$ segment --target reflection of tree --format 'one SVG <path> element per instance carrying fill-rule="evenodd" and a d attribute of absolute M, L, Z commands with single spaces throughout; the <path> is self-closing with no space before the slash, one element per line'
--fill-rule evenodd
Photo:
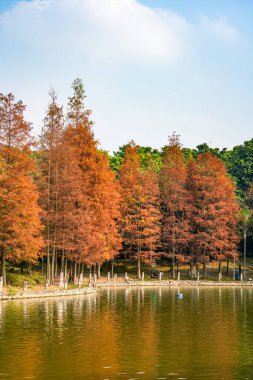
<path fill-rule="evenodd" d="M 37 304 L 35 303 L 31 304 L 25 300 L 21 302 L 7 303 L 0 305 L 3 309 L 3 319 L 0 330 L 0 363 L 1 373 L 7 373 L 9 374 L 8 378 L 15 379 L 27 377 L 36 378 L 39 373 L 39 363 L 40 363 L 42 347 L 37 327 L 32 318 L 37 314 Z"/>
<path fill-rule="evenodd" d="M 169 373 L 177 373 L 179 377 L 194 379 L 200 374 L 207 378 L 216 378 L 233 379 L 250 376 L 253 353 L 252 339 L 253 331 L 252 325 L 253 315 L 252 305 L 253 297 L 252 290 L 228 289 L 181 289 L 184 295 L 183 301 L 175 299 L 177 289 L 160 288 L 151 290 L 142 288 L 130 289 L 108 289 L 95 295 L 63 299 L 29 300 L 10 303 L 1 303 L 2 319 L 0 326 L 0 364 L 1 372 L 10 374 L 10 379 L 34 376 L 44 379 L 60 378 L 65 379 L 96 379 L 105 378 L 116 379 L 119 372 L 122 379 L 138 377 L 137 373 L 143 372 L 143 378 L 165 377 Z"/>
<path fill-rule="evenodd" d="M 199 298 L 196 290 L 184 290 L 184 299 L 181 301 L 176 300 L 175 295 L 176 291 L 163 290 L 163 294 L 164 302 L 163 307 L 167 309 L 167 314 L 158 309 L 157 314 L 161 316 L 159 336 L 159 354 L 161 366 L 167 366 L 168 372 L 175 372 L 192 379 L 198 374 L 209 374 L 210 378 L 233 378 L 233 367 L 237 354 L 238 326 L 236 315 L 232 316 L 233 299 L 231 290 L 222 289 L 221 294 L 221 305 L 218 301 L 218 289 L 213 289 L 209 290 L 205 289 L 201 289 Z M 174 293 L 169 298 L 169 292 Z"/>
<path fill-rule="evenodd" d="M 253 358 L 253 344 L 252 346 L 253 338 L 253 327 L 252 323 L 253 319 L 253 308 L 249 306 L 253 304 L 253 297 L 252 288 L 247 291 L 243 290 L 240 295 L 238 290 L 236 295 L 237 297 L 236 304 L 237 306 L 238 322 L 240 326 L 240 333 L 238 341 L 238 348 L 239 354 L 237 360 L 235 372 L 235 377 L 241 376 L 241 378 L 251 378 L 252 374 Z"/>

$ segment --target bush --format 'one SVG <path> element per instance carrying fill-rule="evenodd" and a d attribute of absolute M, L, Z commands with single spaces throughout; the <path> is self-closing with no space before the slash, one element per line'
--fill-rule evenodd
<path fill-rule="evenodd" d="M 7 284 L 10 285 L 18 287 L 23 287 L 24 282 L 27 281 L 29 285 L 35 285 L 43 283 L 45 283 L 45 276 L 39 273 L 35 273 L 32 275 L 31 276 L 18 274 L 7 272 L 6 276 Z"/>

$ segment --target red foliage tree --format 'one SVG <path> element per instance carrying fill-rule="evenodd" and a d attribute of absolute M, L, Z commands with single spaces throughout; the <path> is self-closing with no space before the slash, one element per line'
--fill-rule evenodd
<path fill-rule="evenodd" d="M 124 248 L 137 260 L 138 266 L 138 277 L 141 278 L 141 261 L 151 263 L 155 258 L 157 245 L 160 239 L 160 223 L 161 215 L 159 209 L 159 190 L 157 177 L 151 165 L 146 173 L 141 171 L 138 153 L 138 147 L 132 142 L 126 148 L 124 160 L 121 166 L 119 179 L 121 187 L 121 226 Z"/>
<path fill-rule="evenodd" d="M 92 130 L 92 123 L 89 118 L 91 112 L 84 109 L 84 100 L 85 96 L 82 81 L 78 79 L 73 82 L 74 95 L 70 98 L 67 125 L 63 137 L 62 149 L 64 153 L 61 167 L 62 173 L 61 198 L 62 248 L 67 258 L 74 262 L 74 271 L 73 275 L 75 279 L 77 264 L 84 263 L 89 266 L 101 265 L 106 260 L 115 256 L 120 248 L 120 237 L 117 230 L 116 223 L 118 216 L 118 207 L 119 197 L 114 175 L 109 167 L 107 155 L 98 151 L 97 142 L 94 138 Z"/>
<path fill-rule="evenodd" d="M 0 197 L 0 242 L 2 261 L 2 266 L 1 271 L 4 282 L 6 284 L 5 262 L 6 258 L 16 262 L 25 261 L 30 262 L 35 261 L 42 245 L 40 217 L 40 209 L 37 202 L 38 198 L 38 193 L 33 180 L 32 174 L 36 169 L 30 148 L 33 143 L 30 132 L 32 127 L 24 118 L 25 107 L 21 101 L 15 102 L 15 97 L 11 94 L 6 95 L 0 94 L 0 154 L 1 158 Z"/>
<path fill-rule="evenodd" d="M 54 284 L 54 279 L 57 274 L 57 248 L 59 244 L 59 198 L 61 194 L 59 184 L 60 186 L 60 171 L 61 153 L 63 154 L 61 147 L 62 143 L 63 127 L 63 111 L 61 106 L 57 102 L 57 97 L 55 92 L 53 89 L 50 93 L 51 100 L 49 104 L 46 116 L 44 120 L 44 124 L 40 138 L 39 160 L 40 162 L 40 176 L 39 180 L 40 194 L 40 204 L 44 211 L 43 216 L 43 221 L 46 245 L 47 267 L 47 281 Z"/>
<path fill-rule="evenodd" d="M 193 238 L 193 254 L 197 263 L 202 262 L 204 266 L 203 270 L 205 275 L 206 264 L 210 258 L 216 259 L 220 264 L 222 259 L 237 258 L 237 247 L 238 237 L 236 232 L 238 220 L 238 206 L 235 195 L 235 190 L 233 182 L 227 175 L 225 165 L 217 158 L 210 153 L 206 153 L 198 156 L 196 160 L 189 163 L 189 188 L 191 192 L 193 209 L 191 219 L 192 227 L 194 235 Z"/>
<path fill-rule="evenodd" d="M 184 262 L 189 260 L 189 244 L 191 239 L 190 216 L 191 207 L 190 204 L 190 196 L 187 187 L 187 171 L 180 145 L 179 138 L 177 135 L 173 134 L 169 141 L 169 145 L 164 148 L 163 157 L 163 163 L 160 174 L 161 200 L 161 207 L 163 216 L 162 239 L 162 248 L 164 255 L 172 259 L 172 269 L 171 273 L 173 278 L 175 275 L 175 260 L 178 263 Z"/>

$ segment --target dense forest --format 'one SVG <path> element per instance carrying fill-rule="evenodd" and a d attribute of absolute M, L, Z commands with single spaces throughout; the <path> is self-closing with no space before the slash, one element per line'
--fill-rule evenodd
<path fill-rule="evenodd" d="M 130 141 L 111 156 L 107 152 L 100 150 L 94 136 L 90 110 L 85 109 L 85 93 L 82 81 L 76 78 L 72 86 L 73 94 L 69 99 L 67 113 L 58 102 L 56 93 L 52 90 L 41 133 L 38 139 L 32 138 L 32 125 L 25 120 L 24 112 L 26 108 L 22 101 L 16 101 L 13 94 L 0 94 L 0 230 L 1 277 L 6 285 L 6 265 L 13 264 L 28 268 L 38 262 L 46 262 L 47 282 L 53 285 L 60 272 L 75 282 L 85 266 L 96 271 L 99 277 L 102 264 L 110 261 L 113 270 L 114 259 L 118 255 L 136 260 L 140 279 L 142 262 L 152 266 L 160 258 L 166 258 L 171 263 L 171 275 L 175 278 L 175 266 L 186 262 L 190 267 L 202 265 L 204 276 L 206 265 L 211 261 L 238 260 L 242 246 L 242 238 L 246 244 L 246 235 L 250 235 L 253 204 L 253 139 L 230 150 L 210 147 L 206 144 L 199 145 L 196 149 L 182 148 L 178 134 L 174 133 L 170 136 L 167 143 L 161 150 L 138 146 L 134 141 Z"/>

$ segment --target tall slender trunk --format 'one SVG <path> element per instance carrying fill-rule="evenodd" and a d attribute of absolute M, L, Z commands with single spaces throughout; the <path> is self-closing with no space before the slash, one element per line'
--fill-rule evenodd
<path fill-rule="evenodd" d="M 55 264 L 55 244 L 53 240 L 52 258 L 51 263 L 51 284 L 54 284 Z"/>
<path fill-rule="evenodd" d="M 174 257 L 175 253 L 175 249 L 173 245 L 172 252 L 172 264 L 171 273 L 171 277 L 174 278 L 175 276 L 175 255 Z"/>
<path fill-rule="evenodd" d="M 76 284 L 77 280 L 77 264 L 75 260 L 74 265 L 74 277 L 73 275 L 74 279 L 74 284 Z"/>
<path fill-rule="evenodd" d="M 172 232 L 172 264 L 171 277 L 174 278 L 175 278 L 175 232 L 174 223 L 173 221 Z"/>
<path fill-rule="evenodd" d="M 58 251 L 56 250 L 55 265 L 55 278 L 59 277 L 58 276 Z"/>
<path fill-rule="evenodd" d="M 68 269 L 68 260 L 66 256 L 65 260 L 64 273 L 64 278 L 67 279 Z"/>
<path fill-rule="evenodd" d="M 141 280 L 141 267 L 140 252 L 140 248 L 138 244 L 137 253 L 137 267 L 138 265 L 137 271 L 137 275 L 139 280 Z"/>
<path fill-rule="evenodd" d="M 206 278 L 206 262 L 204 262 L 203 265 L 203 278 Z"/>
<path fill-rule="evenodd" d="M 72 282 L 73 280 L 73 263 L 71 260 L 70 262 L 69 277 Z"/>
<path fill-rule="evenodd" d="M 27 263 L 27 272 L 28 276 L 31 276 L 32 272 L 32 267 L 31 263 Z"/>
<path fill-rule="evenodd" d="M 190 278 L 193 278 L 193 264 L 191 261 L 189 265 L 190 267 Z"/>
<path fill-rule="evenodd" d="M 245 227 L 244 232 L 244 263 L 243 276 L 244 282 L 246 279 L 246 255 L 247 243 L 246 245 L 247 241 L 247 230 Z"/>
<path fill-rule="evenodd" d="M 101 272 L 101 267 L 100 263 L 97 264 L 98 268 L 97 266 L 97 270 L 98 280 L 100 278 Z"/>
<path fill-rule="evenodd" d="M 227 276 L 229 273 L 229 260 L 227 260 L 226 273 Z"/>
<path fill-rule="evenodd" d="M 54 284 L 54 280 L 56 276 L 57 278 L 57 269 L 58 271 L 57 264 L 57 232 L 58 212 L 58 179 L 59 181 L 58 174 L 58 141 L 57 139 L 56 148 L 55 168 L 55 198 L 54 217 L 54 225 L 53 244 L 53 249 L 52 268 L 52 280 Z"/>
<path fill-rule="evenodd" d="M 219 260 L 219 273 L 221 273 L 221 262 Z"/>
<path fill-rule="evenodd" d="M 63 272 L 64 270 L 64 263 L 65 255 L 65 251 L 63 248 L 61 259 L 61 263 L 60 272 Z"/>
<path fill-rule="evenodd" d="M 3 286 L 6 286 L 6 256 L 4 246 L 2 249 L 1 267 L 1 277 L 3 277 Z"/>
<path fill-rule="evenodd" d="M 114 258 L 112 259 L 111 270 L 111 275 L 113 279 L 114 276 Z"/>
<path fill-rule="evenodd" d="M 50 257 L 50 222 L 49 218 L 50 204 L 50 193 L 51 169 L 51 149 L 49 155 L 48 171 L 47 198 L 47 241 L 47 273 L 46 278 L 48 283 L 50 283 L 51 278 Z"/>

